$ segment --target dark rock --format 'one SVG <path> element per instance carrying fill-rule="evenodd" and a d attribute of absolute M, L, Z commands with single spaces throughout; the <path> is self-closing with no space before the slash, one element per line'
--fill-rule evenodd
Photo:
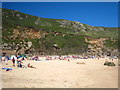
<path fill-rule="evenodd" d="M 104 65 L 109 66 L 115 66 L 115 63 L 113 62 L 106 61 L 104 64 Z"/>

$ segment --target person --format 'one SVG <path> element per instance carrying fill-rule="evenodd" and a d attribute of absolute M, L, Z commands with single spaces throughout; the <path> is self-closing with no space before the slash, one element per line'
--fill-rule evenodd
<path fill-rule="evenodd" d="M 0 62 L 2 62 L 2 57 L 0 57 Z"/>
<path fill-rule="evenodd" d="M 70 59 L 68 59 L 68 62 L 70 62 Z"/>
<path fill-rule="evenodd" d="M 34 68 L 37 69 L 31 65 L 29 64 L 31 63 L 28 63 L 28 67 L 30 68 Z"/>
<path fill-rule="evenodd" d="M 6 56 L 4 59 L 6 65 L 8 65 L 8 58 Z"/>
<path fill-rule="evenodd" d="M 112 57 L 112 62 L 114 60 Z"/>
<path fill-rule="evenodd" d="M 13 66 L 15 66 L 15 58 L 13 56 L 12 63 L 13 61 Z"/>
<path fill-rule="evenodd" d="M 39 59 L 37 55 L 34 59 L 36 61 L 40 60 Z"/>
<path fill-rule="evenodd" d="M 2 59 L 1 59 L 3 64 L 4 64 L 5 56 L 3 56 Z"/>
<path fill-rule="evenodd" d="M 23 56 L 22 61 L 26 59 L 24 58 Z"/>
<path fill-rule="evenodd" d="M 21 68 L 22 68 L 22 61 L 21 60 L 17 60 L 17 64 L 19 64 L 17 66 Z"/>

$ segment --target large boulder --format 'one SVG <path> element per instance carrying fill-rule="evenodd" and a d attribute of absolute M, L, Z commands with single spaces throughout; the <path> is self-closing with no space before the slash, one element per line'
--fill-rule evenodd
<path fill-rule="evenodd" d="M 115 66 L 115 63 L 113 62 L 106 61 L 104 64 L 104 65 L 109 66 Z"/>
<path fill-rule="evenodd" d="M 114 62 L 110 62 L 109 61 L 108 66 L 115 66 L 115 63 Z"/>

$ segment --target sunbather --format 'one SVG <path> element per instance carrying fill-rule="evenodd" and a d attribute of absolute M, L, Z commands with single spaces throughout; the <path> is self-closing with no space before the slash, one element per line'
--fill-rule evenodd
<path fill-rule="evenodd" d="M 34 67 L 31 65 L 29 64 L 31 63 L 28 63 L 28 67 L 31 68 L 35 68 L 36 70 L 36 67 Z"/>

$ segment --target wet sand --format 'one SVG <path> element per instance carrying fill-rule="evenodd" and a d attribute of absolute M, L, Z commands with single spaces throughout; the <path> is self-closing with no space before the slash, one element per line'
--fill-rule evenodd
<path fill-rule="evenodd" d="M 114 60 L 116 66 L 111 67 L 105 66 L 103 65 L 105 61 L 105 59 L 86 59 L 82 60 L 71 60 L 70 62 L 61 60 L 40 61 L 34 61 L 28 60 L 23 62 L 25 65 L 30 62 L 32 65 L 36 67 L 36 69 L 32 68 L 21 68 L 13 67 L 11 61 L 9 61 L 9 65 L 8 66 L 13 68 L 13 70 L 11 71 L 6 71 L 2 70 L 3 72 L 3 77 L 2 84 L 3 88 L 117 88 L 118 86 L 118 64 L 117 60 Z M 75 63 L 79 62 L 82 64 L 77 64 Z M 85 63 L 82 63 L 83 62 Z"/>

